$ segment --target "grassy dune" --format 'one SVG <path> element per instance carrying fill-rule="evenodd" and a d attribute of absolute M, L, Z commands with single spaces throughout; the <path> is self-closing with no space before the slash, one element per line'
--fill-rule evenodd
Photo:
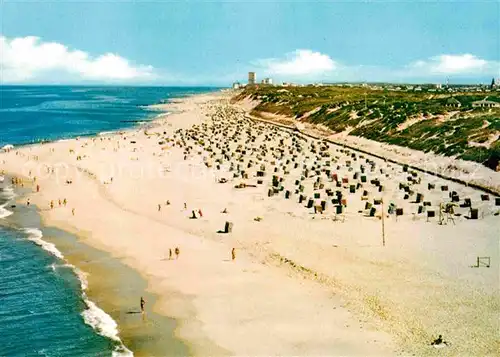
<path fill-rule="evenodd" d="M 500 108 L 472 108 L 472 102 L 484 99 L 500 102 L 500 92 L 477 93 L 473 92 L 453 93 L 376 90 L 360 87 L 284 87 L 262 86 L 246 88 L 236 99 L 250 98 L 259 102 L 251 114 L 259 116 L 262 112 L 284 115 L 302 121 L 323 125 L 335 132 L 347 132 L 351 135 L 363 137 L 381 142 L 408 147 L 419 150 L 479 162 L 494 170 L 499 166 L 500 154 Z M 453 106 L 455 99 L 461 103 L 460 107 Z"/>

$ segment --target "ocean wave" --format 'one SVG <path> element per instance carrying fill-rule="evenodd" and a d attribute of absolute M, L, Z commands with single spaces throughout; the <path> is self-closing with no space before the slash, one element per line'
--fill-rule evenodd
<path fill-rule="evenodd" d="M 42 239 L 43 235 L 43 234 L 39 229 L 33 228 L 26 228 L 22 230 L 28 235 L 27 239 L 43 248 L 43 249 L 60 259 L 63 260 L 64 258 L 63 254 L 59 251 L 53 243 L 50 243 Z"/>
<path fill-rule="evenodd" d="M 96 135 L 100 136 L 103 136 L 113 134 L 116 132 L 114 131 L 102 131 L 104 132 L 100 132 Z"/>
<path fill-rule="evenodd" d="M 118 325 L 113 318 L 101 309 L 93 302 L 87 299 L 84 293 L 84 301 L 88 308 L 82 312 L 85 323 L 92 327 L 95 331 L 101 335 L 109 338 L 119 343 L 115 348 L 112 354 L 114 356 L 132 357 L 133 353 L 123 345 L 122 341 L 118 336 Z"/>
<path fill-rule="evenodd" d="M 81 314 L 85 323 L 93 328 L 97 333 L 118 343 L 111 356 L 122 357 L 133 357 L 133 352 L 126 348 L 119 337 L 118 325 L 115 320 L 88 298 L 85 292 L 88 287 L 87 273 L 79 269 L 73 265 L 66 262 L 62 264 L 53 263 L 49 267 L 55 272 L 59 268 L 63 267 L 72 269 L 79 279 L 82 292 L 82 298 L 87 308 Z M 27 228 L 23 230 L 29 235 L 29 239 L 59 258 L 64 259 L 62 253 L 56 248 L 54 244 L 42 240 L 43 234 L 39 229 L 33 228 Z"/>
<path fill-rule="evenodd" d="M 5 208 L 8 204 L 10 200 L 11 200 L 16 196 L 13 189 L 12 190 L 12 186 L 6 186 L 8 187 L 3 187 L 0 192 L 0 198 L 2 202 L 1 201 L 0 208 L 0 219 L 5 218 L 13 214 L 13 212 Z"/>
<path fill-rule="evenodd" d="M 0 206 L 0 219 L 5 218 L 13 214 L 13 212 L 6 209 L 5 208 L 6 204 Z"/>
<path fill-rule="evenodd" d="M 6 187 L 2 188 L 1 193 L 1 197 L 6 199 L 9 200 L 13 199 L 16 196 L 14 191 L 11 185 Z"/>

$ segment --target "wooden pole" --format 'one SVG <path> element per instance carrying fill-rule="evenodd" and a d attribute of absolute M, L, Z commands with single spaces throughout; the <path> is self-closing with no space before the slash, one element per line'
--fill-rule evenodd
<path fill-rule="evenodd" d="M 385 214 L 384 207 L 384 203 L 383 198 L 381 202 L 382 206 L 382 214 L 381 218 L 382 222 L 382 241 L 384 248 L 385 246 L 385 229 L 384 218 Z"/>

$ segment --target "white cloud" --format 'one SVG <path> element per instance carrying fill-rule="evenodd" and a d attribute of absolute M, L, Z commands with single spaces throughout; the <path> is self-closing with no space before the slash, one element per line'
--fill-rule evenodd
<path fill-rule="evenodd" d="M 282 58 L 261 59 L 253 62 L 249 70 L 255 70 L 263 76 L 273 76 L 278 80 L 304 82 L 324 81 L 322 82 L 351 81 L 357 82 L 366 81 L 388 81 L 403 82 L 408 81 L 421 82 L 445 77 L 468 78 L 490 76 L 500 76 L 500 62 L 481 58 L 472 54 L 459 54 L 455 55 L 443 54 L 431 57 L 427 59 L 415 61 L 405 65 L 395 67 L 365 64 L 347 64 L 332 58 L 328 55 L 305 49 L 290 52 Z"/>
<path fill-rule="evenodd" d="M 53 42 L 42 42 L 40 38 L 31 36 L 27 37 L 9 39 L 0 35 L 0 80 L 5 83 L 16 82 L 38 81 L 50 78 L 52 82 L 72 80 L 77 81 L 83 80 L 110 81 L 138 81 L 152 79 L 156 76 L 153 67 L 140 65 L 136 67 L 126 59 L 116 54 L 106 53 L 94 58 L 84 51 L 78 50 L 72 50 L 62 44 Z"/>
<path fill-rule="evenodd" d="M 336 62 L 331 59 L 328 55 L 306 49 L 300 49 L 287 54 L 284 59 L 278 59 L 274 58 L 257 60 L 256 64 L 261 67 L 264 72 L 270 75 L 301 77 L 315 76 L 333 71 L 337 66 Z"/>
<path fill-rule="evenodd" d="M 479 74 L 491 71 L 496 66 L 498 72 L 499 62 L 488 61 L 471 54 L 452 55 L 444 54 L 438 56 L 432 57 L 426 60 L 419 60 L 409 65 L 410 69 L 430 74 Z"/>

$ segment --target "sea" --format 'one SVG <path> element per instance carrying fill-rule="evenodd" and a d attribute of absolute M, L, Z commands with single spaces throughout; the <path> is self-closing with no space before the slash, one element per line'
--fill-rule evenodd
<path fill-rule="evenodd" d="M 88 273 L 80 269 L 78 262 L 87 262 L 87 269 L 96 270 L 96 265 L 90 265 L 89 248 L 76 248 L 78 243 L 76 239 L 70 244 L 71 239 L 49 227 L 43 227 L 36 217 L 36 207 L 29 208 L 16 204 L 16 197 L 23 193 L 10 185 L 10 178 L 0 175 L 0 356 L 133 356 L 134 345 L 140 345 L 132 336 L 120 336 L 119 315 L 129 326 L 137 323 L 132 312 L 125 313 L 117 311 L 123 308 L 110 304 L 104 293 L 88 293 Z M 29 86 L 0 86 L 0 148 L 6 145 L 18 146 L 116 131 L 147 123 L 160 113 L 147 109 L 148 105 L 160 103 L 176 98 L 217 90 L 219 88 L 192 87 Z M 104 270 L 115 273 L 112 295 L 119 289 L 118 282 L 123 274 L 131 276 L 132 272 L 126 271 L 115 261 L 93 252 L 93 261 L 108 262 Z M 173 330 L 175 326 L 157 315 L 153 322 L 163 330 Z M 143 339 L 150 341 L 164 340 L 161 335 L 156 336 L 152 333 Z M 73 255 L 68 257 L 58 248 L 65 244 L 69 253 L 73 248 Z M 174 348 L 177 354 L 187 354 L 184 346 L 179 345 Z M 144 333 L 153 330 L 141 322 L 138 328 Z M 139 286 L 140 278 L 136 278 L 135 286 Z M 47 241 L 46 236 L 57 237 Z M 83 253 L 87 254 L 85 260 L 81 257 Z"/>

